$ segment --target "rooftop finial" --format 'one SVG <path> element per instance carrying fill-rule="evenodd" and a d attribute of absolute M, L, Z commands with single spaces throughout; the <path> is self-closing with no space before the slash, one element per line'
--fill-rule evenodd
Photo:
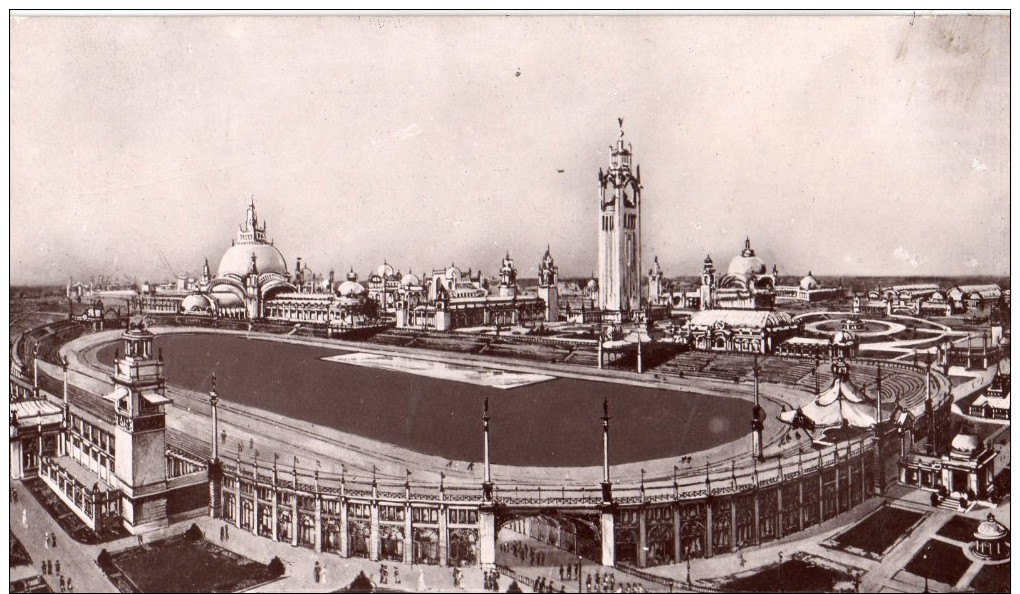
<path fill-rule="evenodd" d="M 624 119 L 622 117 L 618 117 L 618 121 L 620 130 L 620 136 L 622 139 L 624 135 L 623 124 Z"/>

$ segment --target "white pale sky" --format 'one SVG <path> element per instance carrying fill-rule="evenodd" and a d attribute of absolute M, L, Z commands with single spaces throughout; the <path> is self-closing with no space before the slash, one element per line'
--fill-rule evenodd
<path fill-rule="evenodd" d="M 746 234 L 769 265 L 777 263 L 782 274 L 861 275 L 1009 274 L 1009 21 L 1007 17 L 922 16 L 448 17 L 32 17 L 11 20 L 11 280 L 13 284 L 55 282 L 112 272 L 156 280 L 168 276 L 160 251 L 174 269 L 199 273 L 204 256 L 216 267 L 252 197 L 290 268 L 298 255 L 319 271 L 356 269 L 362 276 L 385 259 L 403 272 L 455 264 L 493 274 L 508 249 L 525 276 L 532 276 L 548 242 L 564 275 L 589 274 L 597 262 L 597 174 L 622 118 L 642 171 L 645 269 L 656 254 L 668 276 L 697 273 L 707 252 L 721 265 L 738 252 Z"/>

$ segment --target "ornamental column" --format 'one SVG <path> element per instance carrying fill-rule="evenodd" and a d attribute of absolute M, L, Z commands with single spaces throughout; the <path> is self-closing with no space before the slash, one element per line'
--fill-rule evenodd
<path fill-rule="evenodd" d="M 484 459 L 482 492 L 483 500 L 480 506 L 478 519 L 479 527 L 479 563 L 483 570 L 495 568 L 496 542 L 497 537 L 494 506 L 489 453 L 489 429 L 490 419 L 488 403 L 488 398 L 486 398 L 483 411 Z"/>
<path fill-rule="evenodd" d="M 66 455 L 68 451 L 68 440 L 70 424 L 69 399 L 68 376 L 68 361 L 66 357 L 62 357 L 61 363 L 63 372 L 63 394 L 61 428 L 59 444 L 60 448 L 60 455 Z"/>
<path fill-rule="evenodd" d="M 608 455 L 609 451 L 609 423 L 610 417 L 608 413 L 608 401 L 606 397 L 603 404 L 604 414 L 602 418 L 603 430 L 603 464 L 602 501 L 600 506 L 601 516 L 600 520 L 602 541 L 602 565 L 609 567 L 615 567 L 615 529 L 614 512 L 615 506 L 612 496 L 612 487 L 610 476 Z"/>
<path fill-rule="evenodd" d="M 760 369 L 757 356 L 755 354 L 753 366 L 754 388 L 754 403 L 752 411 L 752 457 L 760 461 L 764 461 L 762 442 L 762 436 L 765 417 L 765 413 L 763 409 L 760 405 L 759 388 L 759 373 Z"/>
<path fill-rule="evenodd" d="M 213 518 L 220 517 L 222 512 L 221 500 L 223 471 L 218 452 L 219 441 L 218 436 L 218 393 L 216 387 L 216 376 L 214 371 L 212 375 L 212 386 L 209 396 L 209 400 L 211 408 L 211 458 L 208 465 L 209 493 L 209 516 Z"/>

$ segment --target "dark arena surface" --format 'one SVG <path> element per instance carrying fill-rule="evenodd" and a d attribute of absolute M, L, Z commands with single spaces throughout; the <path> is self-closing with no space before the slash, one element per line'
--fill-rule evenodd
<path fill-rule="evenodd" d="M 181 334 L 156 337 L 154 347 L 162 350 L 169 384 L 203 392 L 210 390 L 210 375 L 215 369 L 220 398 L 421 452 L 458 460 L 475 461 L 482 459 L 481 414 L 485 397 L 490 398 L 492 463 L 525 466 L 589 466 L 601 463 L 601 421 L 603 397 L 609 397 L 611 417 L 611 464 L 686 455 L 732 441 L 749 432 L 750 404 L 738 399 L 619 384 L 561 378 L 506 390 L 320 360 L 343 352 L 334 349 L 213 334 Z M 96 355 L 101 362 L 111 366 L 117 342 L 101 347 Z"/>

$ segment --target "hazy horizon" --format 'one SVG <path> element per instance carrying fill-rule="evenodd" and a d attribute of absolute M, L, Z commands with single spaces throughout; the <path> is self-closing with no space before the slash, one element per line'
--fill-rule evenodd
<path fill-rule="evenodd" d="M 455 264 L 493 275 L 508 250 L 523 276 L 532 277 L 548 243 L 564 278 L 588 275 L 597 262 L 597 171 L 606 166 L 620 116 L 643 178 L 643 258 L 646 271 L 656 255 L 667 277 L 696 275 L 707 253 L 721 269 L 742 249 L 745 235 L 769 267 L 777 263 L 781 275 L 955 277 L 1009 275 L 1009 17 L 882 16 L 376 17 L 19 17 L 11 19 L 11 285 L 41 285 L 116 273 L 156 282 L 179 270 L 198 275 L 207 256 L 214 273 L 252 196 L 290 270 L 299 256 L 317 272 L 356 270 L 362 278 L 384 260 L 405 273 Z"/>

